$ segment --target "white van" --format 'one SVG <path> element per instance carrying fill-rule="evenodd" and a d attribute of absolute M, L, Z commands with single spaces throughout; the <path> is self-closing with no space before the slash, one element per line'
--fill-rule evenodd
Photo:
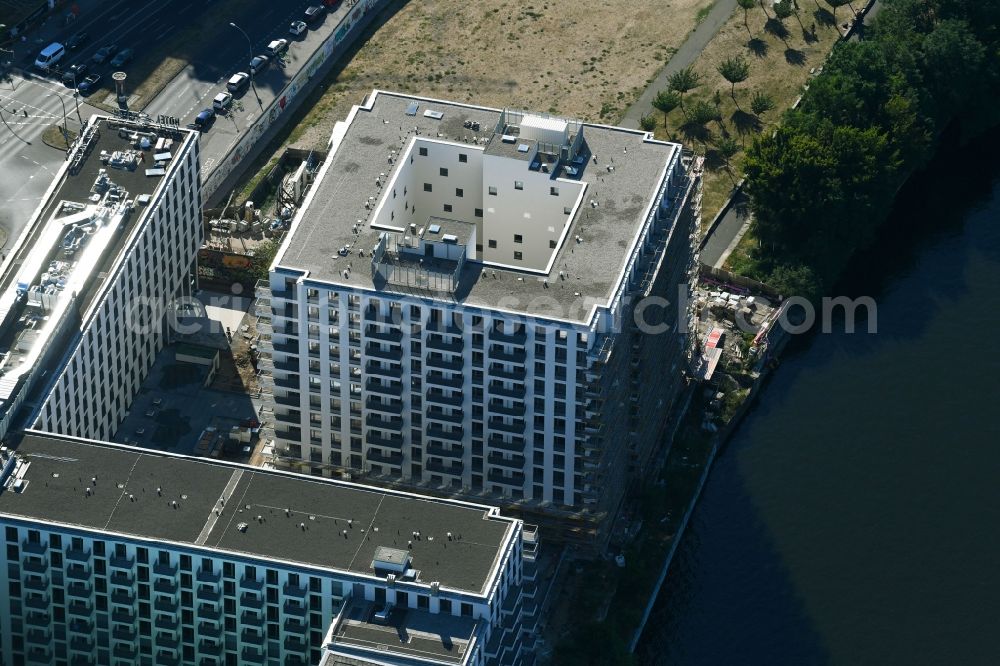
<path fill-rule="evenodd" d="M 41 51 L 35 62 L 35 67 L 45 70 L 49 69 L 60 60 L 65 54 L 65 48 L 61 43 L 54 42 Z"/>

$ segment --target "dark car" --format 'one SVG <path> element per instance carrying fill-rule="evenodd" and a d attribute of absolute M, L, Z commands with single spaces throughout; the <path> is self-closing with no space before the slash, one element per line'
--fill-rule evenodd
<path fill-rule="evenodd" d="M 126 48 L 117 53 L 110 63 L 111 67 L 120 68 L 132 61 L 134 55 L 134 50 L 130 48 Z"/>
<path fill-rule="evenodd" d="M 314 5 L 307 8 L 304 13 L 304 20 L 309 24 L 316 24 L 324 19 L 326 9 L 321 5 Z"/>
<path fill-rule="evenodd" d="M 85 77 L 78 85 L 79 92 L 83 95 L 87 95 L 95 91 L 100 86 L 101 76 L 98 74 L 92 74 Z"/>
<path fill-rule="evenodd" d="M 64 84 L 70 87 L 75 87 L 78 82 L 83 80 L 89 69 L 88 65 L 84 63 L 79 63 L 71 66 L 63 73 L 62 80 Z"/>
<path fill-rule="evenodd" d="M 207 131 L 214 121 L 216 115 L 214 109 L 208 108 L 201 111 L 196 117 L 194 123 L 195 127 L 201 131 Z"/>
<path fill-rule="evenodd" d="M 88 36 L 86 32 L 77 32 L 66 40 L 65 45 L 69 50 L 76 50 L 87 40 Z"/>
<path fill-rule="evenodd" d="M 100 48 L 92 57 L 92 61 L 96 64 L 102 64 L 106 62 L 118 52 L 118 46 L 115 44 L 110 44 Z"/>

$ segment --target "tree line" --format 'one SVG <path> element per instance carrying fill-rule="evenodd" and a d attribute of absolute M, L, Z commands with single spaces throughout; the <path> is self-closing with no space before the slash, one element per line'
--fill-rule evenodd
<path fill-rule="evenodd" d="M 774 135 L 758 135 L 749 149 L 744 163 L 755 222 L 754 232 L 762 247 L 755 258 L 754 275 L 784 292 L 816 297 L 831 288 L 853 253 L 871 243 L 889 211 L 895 195 L 908 176 L 928 162 L 946 126 L 957 121 L 967 129 L 985 129 L 1000 120 L 1000 2 L 993 0 L 883 0 L 884 7 L 861 40 L 842 43 L 835 48 L 822 73 L 811 82 L 798 107 L 787 111 Z"/>

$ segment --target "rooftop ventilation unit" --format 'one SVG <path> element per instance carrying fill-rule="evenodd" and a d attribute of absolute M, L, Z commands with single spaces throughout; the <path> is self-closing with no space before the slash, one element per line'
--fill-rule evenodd
<path fill-rule="evenodd" d="M 436 234 L 440 233 L 441 229 L 440 225 L 436 224 L 431 224 L 428 229 L 428 231 L 432 234 Z"/>
<path fill-rule="evenodd" d="M 531 147 L 527 144 L 523 143 L 518 145 L 517 150 L 518 152 L 523 153 L 527 153 Z"/>
<path fill-rule="evenodd" d="M 405 114 L 409 116 L 415 116 L 417 112 L 419 105 L 417 102 L 411 102 L 406 109 Z"/>
<path fill-rule="evenodd" d="M 443 112 L 428 109 L 424 111 L 424 117 L 430 118 L 432 119 L 439 120 L 443 118 Z"/>
<path fill-rule="evenodd" d="M 517 137 L 513 135 L 509 135 L 505 134 L 501 137 L 502 142 L 507 143 L 513 143 L 515 142 Z"/>

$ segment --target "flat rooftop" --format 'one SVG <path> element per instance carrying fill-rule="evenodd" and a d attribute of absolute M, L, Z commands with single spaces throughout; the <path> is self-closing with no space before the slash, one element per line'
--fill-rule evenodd
<path fill-rule="evenodd" d="M 100 290 L 146 212 L 145 201 L 153 197 L 167 179 L 172 157 L 193 134 L 188 130 L 142 126 L 102 117 L 93 117 L 65 165 L 59 171 L 43 202 L 0 269 L 0 405 L 13 398 L 37 364 L 44 362 L 46 350 L 69 311 L 74 294 L 81 314 L 85 313 Z M 172 146 L 159 152 L 172 155 L 157 168 L 153 156 L 158 138 L 170 139 Z M 148 145 L 136 143 L 142 138 L 137 132 L 150 139 Z"/>
<path fill-rule="evenodd" d="M 465 262 L 458 290 L 452 294 L 436 294 L 432 296 L 490 310 L 503 302 L 504 308 L 526 314 L 555 317 L 587 323 L 594 303 L 606 304 L 612 297 L 635 240 L 645 221 L 645 214 L 659 188 L 665 167 L 682 150 L 680 145 L 647 140 L 643 132 L 584 123 L 587 158 L 572 177 L 562 168 L 553 171 L 552 176 L 583 180 L 589 184 L 583 204 L 579 207 L 548 275 L 503 269 L 473 261 Z M 389 180 L 397 164 L 389 164 L 390 153 L 400 156 L 414 135 L 469 144 L 485 150 L 501 117 L 501 110 L 376 91 L 368 99 L 369 108 L 357 107 L 336 150 L 329 156 L 279 254 L 276 266 L 307 271 L 312 279 L 358 288 L 375 289 L 367 259 L 378 241 L 379 231 L 371 228 L 365 203 L 384 194 L 375 184 L 383 173 Z M 423 111 L 432 109 L 444 114 L 439 120 L 423 115 Z M 350 244 L 351 256 L 339 257 L 338 249 Z M 406 115 L 406 108 L 415 102 L 419 105 L 416 115 Z M 355 265 L 346 278 L 343 271 L 351 261 Z M 405 290 L 389 286 L 385 290 L 398 293 Z M 358 233 L 353 230 L 359 220 L 363 221 Z M 478 133 L 468 126 L 479 122 Z M 364 258 L 355 254 L 358 249 L 365 250 Z"/>
<path fill-rule="evenodd" d="M 437 581 L 444 587 L 479 593 L 491 582 L 493 569 L 513 532 L 514 521 L 493 515 L 487 507 L 434 499 L 319 478 L 199 458 L 192 458 L 29 431 L 15 449 L 19 459 L 30 463 L 22 478 L 26 484 L 19 493 L 9 485 L 0 492 L 0 514 L 97 530 L 127 536 L 180 543 L 270 560 L 274 559 L 359 574 L 375 575 L 371 565 L 378 547 L 408 549 L 421 583 Z"/>

